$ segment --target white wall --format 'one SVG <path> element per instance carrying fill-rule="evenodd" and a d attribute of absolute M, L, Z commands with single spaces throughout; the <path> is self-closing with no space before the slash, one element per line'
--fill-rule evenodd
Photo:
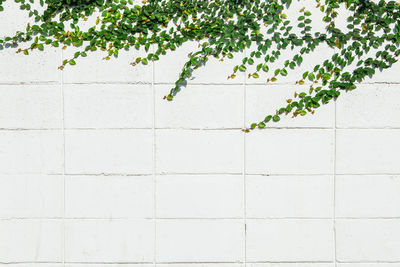
<path fill-rule="evenodd" d="M 206 267 L 400 267 L 400 111 L 400 64 L 359 86 L 356 91 L 342 95 L 338 101 L 321 108 L 315 115 L 296 119 L 286 118 L 271 128 L 246 134 L 240 129 L 272 112 L 297 90 L 303 90 L 294 85 L 296 73 L 283 82 L 266 86 L 262 80 L 247 79 L 242 74 L 234 80 L 225 79 L 238 59 L 222 63 L 211 61 L 206 68 L 200 70 L 172 103 L 163 100 L 176 78 L 187 53 L 196 44 L 190 44 L 152 65 L 133 68 L 129 64 L 138 52 L 121 53 L 120 59 L 105 62 L 102 55 L 92 55 L 61 72 L 57 68 L 64 57 L 73 51 L 50 50 L 28 56 L 18 55 L 12 50 L 0 50 L 0 266 L 17 267 L 86 267 L 115 266 L 144 267 L 150 266 L 167 267 L 201 266 Z M 321 58 L 318 54 L 306 58 L 305 66 L 314 66 Z M 11 17 L 0 17 L 0 25 L 9 25 L 11 29 L 15 23 Z M 326 49 L 316 53 L 326 54 Z"/>

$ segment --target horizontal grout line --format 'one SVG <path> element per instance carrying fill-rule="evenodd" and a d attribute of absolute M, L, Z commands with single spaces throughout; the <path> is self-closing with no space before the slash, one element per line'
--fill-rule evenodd
<path fill-rule="evenodd" d="M 207 128 L 185 127 L 161 127 L 159 128 L 155 128 L 155 130 L 171 130 L 194 131 L 242 131 L 243 128 L 236 127 L 230 128 L 231 127 L 223 128 Z M 153 130 L 152 128 L 142 127 L 136 127 L 131 128 L 127 127 L 125 128 L 65 128 L 65 131 L 94 131 L 98 130 L 107 131 L 112 131 L 119 130 L 117 131 L 146 130 Z M 261 132 L 271 130 L 330 130 L 332 131 L 336 129 L 333 127 L 269 127 L 267 128 L 254 130 L 257 132 Z M 3 131 L 7 132 L 8 131 L 62 131 L 62 128 L 24 128 L 0 128 L 0 132 Z M 338 126 L 337 130 L 400 130 L 400 127 L 347 127 L 339 128 Z M 250 137 L 252 132 L 247 133 Z"/>
<path fill-rule="evenodd" d="M 137 265 L 148 264 L 153 266 L 154 262 L 117 262 L 119 261 L 111 262 L 107 262 L 97 261 L 90 262 L 70 261 L 65 261 L 66 264 L 75 265 L 73 264 L 89 265 L 94 264 L 117 265 Z M 247 259 L 246 263 L 259 264 L 306 264 L 314 264 L 329 263 L 333 263 L 333 261 L 248 261 Z M 183 262 L 170 262 L 156 262 L 156 264 L 174 265 L 187 264 L 195 265 L 200 264 L 211 264 L 215 265 L 224 264 L 244 264 L 243 261 L 210 262 L 198 261 L 189 262 L 191 261 Z M 400 261 L 391 261 L 378 260 L 374 261 L 337 261 L 338 263 L 343 264 L 396 264 L 400 263 Z M 21 261 L 15 262 L 11 261 L 9 262 L 0 262 L 0 265 L 21 264 L 61 264 L 64 262 L 52 261 Z"/>
<path fill-rule="evenodd" d="M 175 220 L 177 221 L 181 220 L 186 221 L 239 221 L 243 220 L 243 217 L 177 217 L 155 217 L 157 218 L 149 217 L 138 218 L 132 217 L 10 217 L 8 218 L 0 218 L 0 221 L 35 221 L 41 221 L 50 220 L 54 221 L 59 220 L 66 220 L 73 221 L 77 220 L 82 221 L 92 221 L 96 220 L 103 221 L 171 221 Z M 326 221 L 331 221 L 333 217 L 251 217 L 247 216 L 246 219 L 256 221 L 286 221 L 284 220 L 293 221 L 313 221 L 317 220 Z M 342 221 L 351 220 L 367 221 L 370 220 L 385 220 L 400 221 L 400 216 L 396 217 L 336 217 L 336 220 Z"/>
<path fill-rule="evenodd" d="M 127 85 L 152 85 L 153 83 L 150 81 L 88 81 L 84 81 L 80 82 L 79 81 L 75 82 L 64 82 L 63 85 Z M 0 86 L 3 85 L 61 85 L 61 81 L 54 80 L 52 81 L 28 81 L 24 82 L 12 81 L 0 81 Z M 243 82 L 194 82 L 190 80 L 186 86 L 193 85 L 214 85 L 227 86 L 232 85 L 239 86 L 243 86 Z M 269 86 L 286 85 L 290 85 L 301 88 L 303 86 L 294 83 L 297 81 L 279 82 L 270 83 L 264 82 L 250 82 L 247 80 L 245 85 L 264 85 Z M 356 83 L 356 85 L 377 85 L 382 84 L 395 85 L 399 85 L 400 82 L 387 82 L 380 81 L 376 82 L 368 82 Z M 175 81 L 170 82 L 154 82 L 154 86 L 155 85 L 168 85 L 173 86 L 175 85 Z M 311 83 L 305 83 L 303 87 L 313 84 Z M 182 87 L 185 88 L 185 86 Z"/>
<path fill-rule="evenodd" d="M 128 177 L 143 176 L 152 176 L 152 173 L 143 174 L 127 173 L 65 173 L 66 176 L 92 176 L 101 177 L 124 176 Z M 155 174 L 158 176 L 169 176 L 174 175 L 178 176 L 189 175 L 193 176 L 210 175 L 223 175 L 230 176 L 228 175 L 237 176 L 243 176 L 244 173 L 229 173 L 225 172 L 217 173 L 213 172 L 197 173 L 181 173 L 165 172 L 161 172 Z M 321 173 L 317 174 L 291 173 L 286 174 L 282 173 L 278 174 L 252 173 L 245 173 L 244 175 L 249 176 L 260 176 L 271 177 L 278 176 L 276 177 L 285 176 L 291 176 L 295 177 L 300 176 L 333 176 L 333 173 Z M 400 176 L 400 173 L 340 173 L 335 176 Z M 25 172 L 17 173 L 1 173 L 0 171 L 0 175 L 9 175 L 13 176 L 24 175 L 42 175 L 55 176 L 64 175 L 61 173 L 23 173 Z"/>

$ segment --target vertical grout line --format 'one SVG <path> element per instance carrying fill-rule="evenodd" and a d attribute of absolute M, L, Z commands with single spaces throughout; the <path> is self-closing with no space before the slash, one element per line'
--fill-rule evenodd
<path fill-rule="evenodd" d="M 156 210 L 157 206 L 156 199 L 157 179 L 156 174 L 156 142 L 155 117 L 156 105 L 155 78 L 155 61 L 152 61 L 152 84 L 151 84 L 153 95 L 153 117 L 152 115 L 153 120 L 152 124 L 153 144 L 153 198 L 153 212 L 154 234 L 154 245 L 153 243 L 154 254 L 153 263 L 154 267 L 156 266 L 157 256 L 156 247 L 157 249 L 156 243 L 157 245 L 157 221 L 156 216 L 157 218 Z M 152 46 L 153 54 L 155 51 L 155 49 L 154 45 Z"/>
<path fill-rule="evenodd" d="M 337 267 L 337 251 L 336 232 L 336 166 L 337 154 L 336 150 L 337 144 L 337 137 L 336 139 L 337 131 L 337 103 L 335 99 L 334 104 L 334 171 L 333 169 L 334 173 L 333 180 L 334 178 L 333 185 L 333 230 L 334 250 L 334 266 Z"/>
<path fill-rule="evenodd" d="M 63 70 L 60 70 L 61 74 L 61 85 L 62 107 L 62 127 L 63 149 L 63 165 L 62 163 L 63 168 L 62 172 L 63 182 L 63 196 L 62 227 L 62 265 L 65 267 L 65 248 L 66 232 L 65 227 L 66 199 L 66 181 L 65 174 L 66 170 L 65 165 L 65 115 L 65 107 L 64 86 L 64 75 Z M 61 62 L 63 61 L 64 57 L 64 52 L 61 48 Z"/>
<path fill-rule="evenodd" d="M 246 138 L 246 134 L 247 133 L 243 132 L 243 207 L 244 215 L 243 213 L 244 225 L 244 267 L 248 266 L 247 265 L 247 215 L 246 188 Z M 247 71 L 244 72 L 243 91 L 243 127 L 245 130 L 246 126 L 246 90 L 247 86 L 246 85 Z M 244 51 L 244 55 L 246 58 L 246 48 Z"/>

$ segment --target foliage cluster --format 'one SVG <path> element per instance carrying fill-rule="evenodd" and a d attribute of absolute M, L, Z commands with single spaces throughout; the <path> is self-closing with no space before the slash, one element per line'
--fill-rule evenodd
<path fill-rule="evenodd" d="M 296 116 L 314 112 L 320 106 L 336 99 L 342 91 L 352 90 L 368 76 L 373 76 L 377 70 L 390 68 L 397 60 L 400 53 L 400 4 L 394 1 L 344 0 L 326 0 L 304 1 L 308 6 L 298 10 L 296 18 L 291 18 L 285 13 L 293 5 L 290 0 L 145 0 L 139 5 L 132 0 L 14 0 L 22 10 L 26 10 L 36 23 L 26 25 L 26 29 L 0 39 L 0 46 L 27 45 L 17 50 L 27 55 L 34 49 L 43 50 L 48 46 L 63 47 L 73 46 L 81 49 L 71 58 L 63 61 L 60 70 L 69 65 L 75 65 L 80 57 L 86 57 L 91 52 L 98 50 L 104 51 L 106 60 L 117 57 L 121 49 L 144 48 L 146 55 L 138 58 L 130 65 L 145 64 L 155 61 L 170 51 L 176 50 L 185 42 L 197 40 L 200 44 L 198 50 L 190 53 L 172 89 L 165 98 L 171 101 L 180 90 L 182 84 L 193 75 L 193 71 L 202 66 L 212 57 L 222 60 L 232 58 L 245 49 L 251 49 L 240 64 L 234 67 L 233 72 L 228 78 L 233 80 L 238 72 L 246 72 L 250 77 L 258 79 L 265 75 L 267 83 L 272 83 L 302 65 L 304 58 L 322 44 L 332 47 L 335 53 L 300 75 L 297 84 L 310 84 L 306 91 L 297 94 L 274 113 L 266 116 L 261 122 L 251 124 L 250 128 L 265 128 L 268 122 L 278 122 L 283 114 Z M 289 50 L 297 51 L 292 58 L 283 62 L 279 68 L 271 69 L 272 63 L 279 61 L 282 51 Z M 324 32 L 313 31 L 312 15 L 314 11 L 320 13 L 322 20 L 313 23 L 324 24 Z M 79 22 L 98 15 L 97 20 L 88 30 L 80 29 Z M 341 9 L 347 10 L 344 30 L 336 26 Z M 4 10 L 5 0 L 0 0 L 0 11 Z M 255 72 L 248 72 L 252 64 Z M 35 4 L 42 8 L 33 8 Z"/>

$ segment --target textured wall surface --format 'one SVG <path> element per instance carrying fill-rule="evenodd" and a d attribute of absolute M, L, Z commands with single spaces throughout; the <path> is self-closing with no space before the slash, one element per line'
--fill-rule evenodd
<path fill-rule="evenodd" d="M 246 134 L 240 129 L 272 112 L 296 91 L 306 90 L 307 86 L 295 87 L 298 71 L 277 84 L 265 86 L 264 79 L 247 79 L 245 73 L 232 80 L 225 79 L 238 59 L 222 62 L 211 60 L 206 67 L 195 72 L 195 76 L 172 103 L 163 100 L 175 80 L 187 54 L 197 44 L 188 44 L 152 65 L 133 67 L 128 64 L 141 52 L 133 51 L 120 53 L 120 58 L 104 61 L 101 54 L 93 54 L 63 71 L 57 69 L 63 58 L 72 54 L 73 50 L 49 50 L 28 57 L 15 54 L 14 50 L 0 50 L 0 266 L 15 267 L 117 267 L 186 267 L 400 267 L 400 64 L 362 84 L 355 91 L 342 95 L 338 101 L 322 107 L 315 115 L 296 119 L 286 118 L 271 128 Z M 15 11 L 0 17 L 1 28 L 13 33 L 25 18 Z M 305 58 L 304 68 L 318 63 L 330 50 L 325 48 Z"/>

